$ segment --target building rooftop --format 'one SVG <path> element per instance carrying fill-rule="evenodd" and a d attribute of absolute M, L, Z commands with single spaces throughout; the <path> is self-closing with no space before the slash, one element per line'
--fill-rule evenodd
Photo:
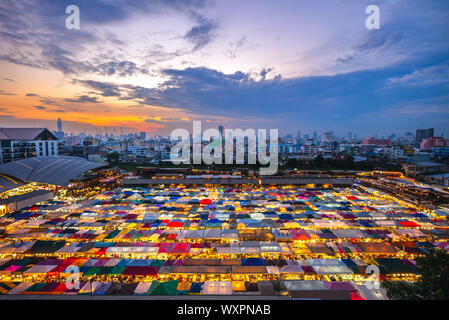
<path fill-rule="evenodd" d="M 33 140 L 43 133 L 50 134 L 52 138 L 57 139 L 53 135 L 48 129 L 44 128 L 0 128 L 0 139 L 3 140 Z"/>
<path fill-rule="evenodd" d="M 417 165 L 415 166 L 429 167 L 440 166 L 444 166 L 445 164 L 438 163 L 432 162 L 419 162 L 415 164 Z"/>
<path fill-rule="evenodd" d="M 107 166 L 103 163 L 92 162 L 83 158 L 67 156 L 47 156 L 45 157 L 33 157 L 0 165 L 0 173 L 11 177 L 15 177 L 23 181 L 32 182 L 38 182 L 64 186 L 68 185 L 71 180 L 77 178 L 83 173 L 90 170 Z"/>

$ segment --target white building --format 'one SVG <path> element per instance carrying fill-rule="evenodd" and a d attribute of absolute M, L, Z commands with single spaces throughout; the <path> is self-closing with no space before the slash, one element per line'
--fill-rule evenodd
<path fill-rule="evenodd" d="M 49 156 L 58 155 L 58 139 L 47 128 L 0 128 L 0 140 L 1 144 L 0 153 L 0 163 L 5 163 L 19 160 L 32 157 Z"/>

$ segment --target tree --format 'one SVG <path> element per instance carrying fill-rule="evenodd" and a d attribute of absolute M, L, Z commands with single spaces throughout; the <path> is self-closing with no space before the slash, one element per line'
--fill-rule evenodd
<path fill-rule="evenodd" d="M 110 152 L 107 156 L 107 159 L 109 163 L 117 163 L 119 160 L 119 153 L 115 151 L 111 153 Z"/>
<path fill-rule="evenodd" d="M 316 168 L 323 168 L 324 163 L 324 159 L 321 155 L 317 155 L 314 160 L 313 163 Z"/>
<path fill-rule="evenodd" d="M 420 257 L 416 259 L 417 267 L 417 271 L 420 276 L 419 281 L 411 283 L 407 282 L 397 282 L 385 281 L 381 284 L 387 291 L 387 295 L 390 299 L 411 300 L 445 300 L 449 299 L 449 254 L 443 250 L 438 248 L 429 248 L 424 257 Z"/>

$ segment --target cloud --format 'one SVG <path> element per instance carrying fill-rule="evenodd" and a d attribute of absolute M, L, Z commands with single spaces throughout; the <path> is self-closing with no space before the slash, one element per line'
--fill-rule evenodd
<path fill-rule="evenodd" d="M 36 106 L 32 106 L 35 108 L 40 110 L 44 110 L 48 109 L 44 106 L 38 105 Z"/>
<path fill-rule="evenodd" d="M 0 95 L 9 96 L 14 96 L 17 94 L 9 92 L 8 92 L 4 90 L 1 90 L 0 88 Z"/>
<path fill-rule="evenodd" d="M 42 98 L 44 99 L 40 99 L 40 102 L 45 105 L 58 106 L 61 104 L 57 101 L 53 99 L 49 98 Z"/>
<path fill-rule="evenodd" d="M 99 103 L 102 101 L 99 101 L 97 97 L 94 97 L 86 95 L 82 95 L 71 99 L 67 98 L 63 100 L 67 102 L 80 103 Z"/>
<path fill-rule="evenodd" d="M 111 62 L 102 63 L 97 66 L 95 71 L 102 75 L 111 76 L 116 75 L 122 77 L 126 77 L 141 73 L 142 74 L 148 74 L 148 70 L 144 68 L 139 68 L 134 62 L 128 61 L 115 62 L 111 61 Z"/>
<path fill-rule="evenodd" d="M 102 96 L 107 97 L 113 97 L 111 96 L 120 97 L 121 95 L 120 90 L 120 86 L 113 84 L 114 83 L 96 81 L 90 80 L 81 80 L 75 79 L 74 82 L 85 86 L 93 89 L 98 91 L 96 93 Z"/>
<path fill-rule="evenodd" d="M 215 36 L 215 31 L 217 27 L 216 23 L 212 20 L 203 17 L 198 15 L 195 15 L 196 24 L 185 34 L 183 38 L 193 44 L 193 51 L 196 51 L 204 47 L 212 41 Z"/>
<path fill-rule="evenodd" d="M 436 66 L 433 66 L 421 69 L 414 70 L 413 72 L 397 77 L 388 78 L 387 83 L 393 85 L 397 84 L 414 85 L 428 85 L 433 84 L 444 83 L 449 84 L 449 65 L 440 65 Z"/>

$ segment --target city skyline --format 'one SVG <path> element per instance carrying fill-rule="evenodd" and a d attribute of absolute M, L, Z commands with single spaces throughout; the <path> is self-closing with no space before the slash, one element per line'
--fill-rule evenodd
<path fill-rule="evenodd" d="M 260 7 L 256 1 L 140 1 L 136 2 L 74 1 L 80 8 L 81 30 L 66 30 L 65 25 L 65 9 L 72 1 L 6 1 L 0 7 L 0 14 L 5 17 L 0 23 L 2 45 L 0 49 L 0 127 L 45 127 L 55 131 L 57 118 L 62 118 L 66 132 L 111 133 L 145 132 L 166 136 L 175 128 L 190 128 L 193 120 L 201 120 L 215 129 L 220 123 L 229 128 L 279 128 L 281 135 L 333 131 L 340 136 L 346 136 L 349 131 L 357 133 L 359 137 L 399 135 L 422 127 L 435 129 L 435 135 L 449 136 L 449 100 L 448 27 L 444 22 L 448 17 L 449 5 L 441 1 L 377 1 L 381 11 L 381 29 L 369 31 L 365 26 L 365 8 L 371 1 L 326 2 L 319 5 L 297 1 L 288 1 L 280 5 L 268 0 Z"/>

